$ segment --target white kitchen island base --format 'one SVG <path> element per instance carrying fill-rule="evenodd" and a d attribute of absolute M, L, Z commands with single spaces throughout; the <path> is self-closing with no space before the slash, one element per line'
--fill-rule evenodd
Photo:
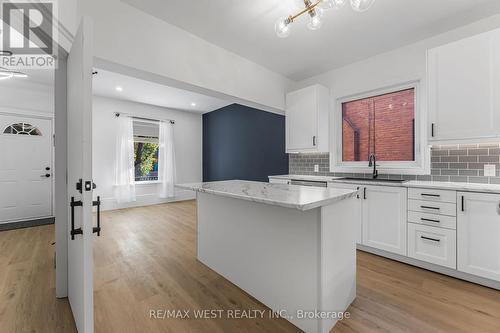
<path fill-rule="evenodd" d="M 355 199 L 351 197 L 309 210 L 302 210 L 207 193 L 197 192 L 197 231 L 198 242 L 197 255 L 199 260 L 273 310 L 284 315 L 286 319 L 305 332 L 329 332 L 337 321 L 339 314 L 344 312 L 356 297 L 356 268 L 355 219 L 356 204 Z M 300 319 L 301 313 L 308 316 Z"/>

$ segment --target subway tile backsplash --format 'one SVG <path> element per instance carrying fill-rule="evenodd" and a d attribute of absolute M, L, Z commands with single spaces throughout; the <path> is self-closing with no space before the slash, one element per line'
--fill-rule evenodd
<path fill-rule="evenodd" d="M 466 182 L 475 183 L 485 183 L 500 184 L 500 143 L 495 143 L 491 144 L 438 145 L 431 148 L 431 171 L 430 175 L 388 175 L 380 174 L 378 178 L 385 179 L 403 179 L 412 180 Z M 370 178 L 372 174 L 344 173 L 331 173 L 329 170 L 329 153 L 322 153 L 320 154 L 289 154 L 289 174 L 322 175 L 348 177 L 361 177 Z M 484 177 L 484 164 L 494 164 L 496 167 L 496 177 Z M 315 174 L 314 169 L 315 164 L 319 165 L 319 172 Z"/>

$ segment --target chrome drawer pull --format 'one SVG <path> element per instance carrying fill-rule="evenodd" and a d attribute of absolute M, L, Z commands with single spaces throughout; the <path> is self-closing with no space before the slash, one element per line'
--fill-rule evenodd
<path fill-rule="evenodd" d="M 436 197 L 440 197 L 440 196 L 439 194 L 435 194 L 421 193 L 421 196 Z"/>
<path fill-rule="evenodd" d="M 438 207 L 422 206 L 419 206 L 423 209 L 427 209 L 440 210 L 440 208 Z"/>
<path fill-rule="evenodd" d="M 431 238 L 423 236 L 421 236 L 421 238 L 427 240 L 436 242 L 440 242 L 440 239 Z"/>
<path fill-rule="evenodd" d="M 440 221 L 438 220 L 431 219 L 425 218 L 421 218 L 421 221 L 431 222 L 436 223 L 440 223 Z"/>

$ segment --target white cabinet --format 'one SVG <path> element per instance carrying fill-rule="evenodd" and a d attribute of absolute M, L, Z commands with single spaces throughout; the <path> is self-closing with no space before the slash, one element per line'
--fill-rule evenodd
<path fill-rule="evenodd" d="M 378 186 L 365 186 L 361 194 L 363 202 L 362 216 L 363 220 L 363 245 L 402 255 L 406 255 L 407 251 L 407 189 L 402 187 Z"/>
<path fill-rule="evenodd" d="M 362 202 L 360 192 L 358 192 L 357 196 L 357 209 L 354 213 L 354 218 L 356 225 L 356 241 L 358 244 L 362 244 Z M 328 187 L 331 188 L 350 189 L 359 191 L 362 189 L 362 185 L 349 184 L 343 183 L 338 183 L 332 182 L 334 183 L 328 183 Z"/>
<path fill-rule="evenodd" d="M 457 199 L 458 208 L 457 217 L 457 270 L 476 275 L 493 280 L 500 281 L 500 195 L 462 192 L 457 192 Z"/>
<path fill-rule="evenodd" d="M 456 269 L 456 231 L 443 228 L 412 223 L 408 223 L 408 256 L 417 259 L 439 265 L 454 269 Z"/>
<path fill-rule="evenodd" d="M 329 92 L 328 88 L 318 85 L 314 85 L 287 94 L 286 99 L 286 149 L 288 153 L 299 152 L 328 152 L 329 137 L 328 130 L 329 104 Z"/>
<path fill-rule="evenodd" d="M 337 188 L 341 188 L 354 189 L 358 190 L 359 208 L 356 215 L 357 227 L 357 242 L 360 244 L 389 252 L 404 255 L 406 255 L 407 249 L 406 235 L 407 225 L 406 217 L 407 215 L 407 189 L 403 187 L 379 186 L 371 186 L 331 182 L 328 187 Z"/>
<path fill-rule="evenodd" d="M 484 33 L 435 48 L 428 51 L 428 59 L 429 141 L 461 142 L 472 139 L 481 141 L 500 137 L 500 29 Z"/>

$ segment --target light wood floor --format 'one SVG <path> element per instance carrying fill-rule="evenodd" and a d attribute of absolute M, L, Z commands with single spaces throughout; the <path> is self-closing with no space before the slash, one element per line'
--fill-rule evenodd
<path fill-rule="evenodd" d="M 196 214 L 194 202 L 184 202 L 103 213 L 103 235 L 95 240 L 94 255 L 95 313 L 95 332 L 100 333 L 127 332 L 299 332 L 294 326 L 282 319 L 241 319 L 190 320 L 150 319 L 149 312 L 154 309 L 265 309 L 265 307 L 195 259 L 195 242 L 196 238 L 195 219 Z M 338 323 L 333 332 L 500 332 L 500 292 L 358 251 L 358 297 L 349 310 L 351 318 Z M 0 233 L 0 332 L 75 332 L 67 301 L 54 299 L 53 244 L 53 225 Z"/>

